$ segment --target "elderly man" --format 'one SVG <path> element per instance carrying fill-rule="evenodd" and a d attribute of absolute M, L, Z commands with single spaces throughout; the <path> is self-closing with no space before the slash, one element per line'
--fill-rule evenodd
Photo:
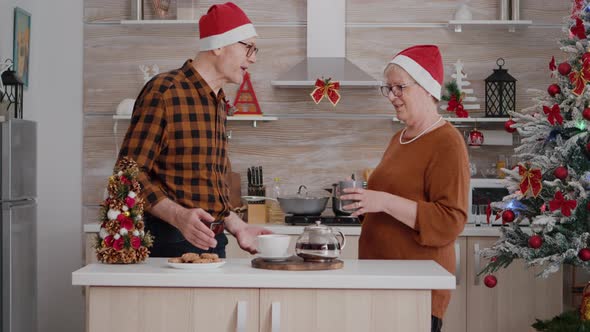
<path fill-rule="evenodd" d="M 244 74 L 250 65 L 256 62 L 256 30 L 246 15 L 236 4 L 228 3 L 211 6 L 206 14 L 199 20 L 200 50 L 195 60 L 187 60 L 181 68 L 157 75 L 145 85 L 135 103 L 132 119 L 118 158 L 126 156 L 134 159 L 140 167 L 140 179 L 146 204 L 145 227 L 155 236 L 152 257 L 175 257 L 187 252 L 212 252 L 224 258 L 227 239 L 223 231 L 225 229 L 236 237 L 241 248 L 251 253 L 256 252 L 255 241 L 257 235 L 271 233 L 267 229 L 247 224 L 231 211 L 229 200 L 229 188 L 226 182 L 228 163 L 226 130 L 227 102 L 222 88 L 225 83 L 240 84 Z"/>

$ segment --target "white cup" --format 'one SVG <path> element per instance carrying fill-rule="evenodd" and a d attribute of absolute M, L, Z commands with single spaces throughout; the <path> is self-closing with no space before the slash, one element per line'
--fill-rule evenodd
<path fill-rule="evenodd" d="M 266 234 L 257 236 L 257 240 L 258 244 L 257 249 L 259 255 L 264 258 L 282 258 L 287 256 L 289 248 L 290 242 L 290 235 L 272 234 Z"/>

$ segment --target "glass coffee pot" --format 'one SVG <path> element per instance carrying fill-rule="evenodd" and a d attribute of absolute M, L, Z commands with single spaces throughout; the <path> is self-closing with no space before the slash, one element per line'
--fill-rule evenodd
<path fill-rule="evenodd" d="M 303 232 L 296 241 L 295 253 L 306 261 L 315 262 L 324 262 L 333 260 L 339 257 L 343 248 L 345 247 L 345 236 L 341 231 L 321 224 L 321 220 L 317 220 L 315 225 L 306 226 Z M 340 236 L 341 240 L 339 240 L 338 235 Z"/>

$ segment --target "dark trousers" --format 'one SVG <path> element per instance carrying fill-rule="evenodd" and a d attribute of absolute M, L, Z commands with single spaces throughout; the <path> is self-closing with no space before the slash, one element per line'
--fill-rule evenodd
<path fill-rule="evenodd" d="M 431 316 L 431 332 L 441 332 L 442 326 L 442 319 L 439 318 L 434 316 Z"/>
<path fill-rule="evenodd" d="M 180 231 L 168 223 L 145 212 L 144 218 L 146 231 L 149 231 L 154 237 L 153 247 L 149 248 L 150 252 L 150 257 L 180 257 L 182 254 L 190 252 L 201 254 L 202 253 L 215 253 L 221 258 L 226 258 L 225 247 L 229 241 L 223 232 L 214 237 L 217 241 L 217 247 L 206 250 L 201 249 L 194 246 L 184 238 Z"/>

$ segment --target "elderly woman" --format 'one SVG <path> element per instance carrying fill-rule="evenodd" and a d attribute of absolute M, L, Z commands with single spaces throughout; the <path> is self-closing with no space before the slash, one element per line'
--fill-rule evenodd
<path fill-rule="evenodd" d="M 368 189 L 350 188 L 342 198 L 357 201 L 343 208 L 355 209 L 354 216 L 365 214 L 359 244 L 359 259 L 415 259 L 434 260 L 450 272 L 455 273 L 454 242 L 462 231 L 466 222 L 469 179 L 468 154 L 461 133 L 438 114 L 437 109 L 444 74 L 442 60 L 438 47 L 431 45 L 419 45 L 407 49 L 397 54 L 384 69 L 384 76 L 387 84 L 381 87 L 382 94 L 391 102 L 399 118 L 406 126 L 394 135 L 379 164 L 369 178 Z M 443 317 L 451 297 L 449 290 L 432 290 L 432 331 L 440 331 Z"/>

